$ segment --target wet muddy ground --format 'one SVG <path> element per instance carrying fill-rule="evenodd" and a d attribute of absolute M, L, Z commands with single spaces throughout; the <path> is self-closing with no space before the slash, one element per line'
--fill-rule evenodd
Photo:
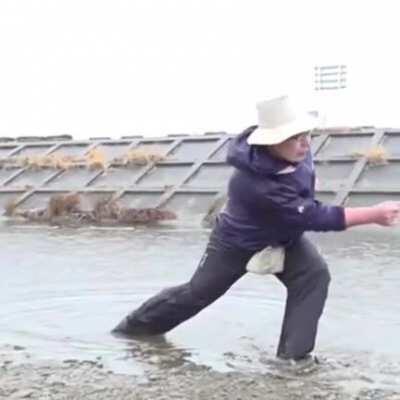
<path fill-rule="evenodd" d="M 0 398 L 67 399 L 107 399 L 111 398 L 144 399 L 229 399 L 319 399 L 400 399 L 400 326 L 398 319 L 400 312 L 400 232 L 387 230 L 363 231 L 313 237 L 330 264 L 333 279 L 326 309 L 320 324 L 316 353 L 322 356 L 322 363 L 315 371 L 304 374 L 276 365 L 274 357 L 284 305 L 284 290 L 273 277 L 246 276 L 235 285 L 228 294 L 195 318 L 177 328 L 160 341 L 142 342 L 113 337 L 109 332 L 122 316 L 158 290 L 189 278 L 200 258 L 208 236 L 208 231 L 165 229 L 128 230 L 44 228 L 3 225 L 0 229 L 0 240 L 3 245 L 0 288 L 0 331 Z"/>
<path fill-rule="evenodd" d="M 272 368 L 263 373 L 257 373 L 246 371 L 218 372 L 209 367 L 192 363 L 175 366 L 171 366 L 167 369 L 155 367 L 142 376 L 115 373 L 105 368 L 100 359 L 96 361 L 82 361 L 68 359 L 58 362 L 34 360 L 22 347 L 2 346 L 0 358 L 0 398 L 9 399 L 127 399 L 159 399 L 163 400 L 182 399 L 225 399 L 234 400 L 257 399 L 285 400 L 294 399 L 337 399 L 400 400 L 400 391 L 395 387 L 390 377 L 397 379 L 400 374 L 400 363 L 385 364 L 384 360 L 379 360 L 379 367 L 372 373 L 370 369 L 372 365 L 365 359 L 351 357 L 334 360 L 326 360 L 315 370 L 311 372 L 286 369 Z M 387 376 L 386 380 L 378 381 L 377 376 Z"/>

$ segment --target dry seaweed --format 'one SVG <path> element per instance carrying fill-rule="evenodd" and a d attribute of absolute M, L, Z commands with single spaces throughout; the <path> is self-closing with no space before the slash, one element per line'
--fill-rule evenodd
<path fill-rule="evenodd" d="M 113 159 L 115 164 L 130 165 L 146 165 L 150 163 L 163 161 L 167 158 L 159 152 L 156 148 L 139 148 L 130 150 L 125 154 L 121 157 Z"/>
<path fill-rule="evenodd" d="M 101 169 L 105 170 L 108 166 L 106 154 L 102 151 L 98 149 L 93 149 L 88 152 L 88 153 L 85 158 L 86 158 L 86 165 L 89 169 L 93 170 L 96 169 Z"/>
<path fill-rule="evenodd" d="M 370 165 L 383 165 L 387 164 L 387 162 L 389 155 L 387 151 L 383 146 L 379 145 L 362 152 L 354 152 L 352 155 L 357 158 L 365 157 Z"/>
<path fill-rule="evenodd" d="M 5 210 L 4 215 L 5 215 L 10 217 L 14 215 L 17 206 L 17 202 L 18 203 L 16 199 L 8 201 L 5 205 Z"/>
<path fill-rule="evenodd" d="M 48 218 L 51 218 L 73 213 L 79 211 L 80 197 L 78 193 L 69 193 L 65 195 L 56 195 L 51 197 L 48 204 L 47 209 L 47 214 Z"/>
<path fill-rule="evenodd" d="M 154 208 L 132 208 L 120 206 L 116 200 L 101 200 L 97 202 L 92 210 L 83 210 L 80 208 L 81 200 L 79 193 L 69 193 L 52 196 L 49 200 L 47 207 L 43 208 L 37 208 L 26 210 L 18 210 L 16 207 L 16 202 L 10 202 L 6 208 L 6 215 L 10 217 L 18 217 L 29 221 L 49 223 L 80 223 L 101 224 L 134 225 L 176 219 L 176 214 L 171 211 Z"/>

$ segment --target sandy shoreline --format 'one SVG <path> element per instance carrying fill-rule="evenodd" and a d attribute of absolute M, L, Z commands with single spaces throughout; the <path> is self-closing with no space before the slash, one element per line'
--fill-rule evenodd
<path fill-rule="evenodd" d="M 47 361 L 35 359 L 24 348 L 8 345 L 0 348 L 0 399 L 98 399 L 158 399 L 162 400 L 181 399 L 227 399 L 231 400 L 260 399 L 280 400 L 301 399 L 325 399 L 332 400 L 365 399 L 376 400 L 381 399 L 400 400 L 400 390 L 397 379 L 400 375 L 400 362 L 380 363 L 378 368 L 365 360 L 351 358 L 325 362 L 314 372 L 303 373 L 267 368 L 265 373 L 244 372 L 217 372 L 208 367 L 190 363 L 166 369 L 154 369 L 143 376 L 120 374 L 107 370 L 100 361 L 79 360 Z"/>

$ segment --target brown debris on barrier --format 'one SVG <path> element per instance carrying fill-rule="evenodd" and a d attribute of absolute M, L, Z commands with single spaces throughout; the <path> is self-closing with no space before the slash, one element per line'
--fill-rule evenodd
<path fill-rule="evenodd" d="M 56 195 L 51 197 L 45 208 L 34 208 L 26 210 L 18 210 L 16 201 L 10 201 L 6 206 L 5 215 L 9 217 L 33 222 L 69 224 L 70 223 L 108 225 L 124 225 L 131 226 L 139 224 L 146 224 L 160 221 L 173 220 L 177 218 L 176 214 L 172 211 L 155 208 L 131 208 L 122 206 L 115 200 L 102 200 L 96 203 L 92 210 L 83 210 L 81 207 L 81 199 L 79 193 L 70 193 L 63 195 Z"/>
<path fill-rule="evenodd" d="M 134 165 L 145 165 L 154 162 L 164 161 L 167 158 L 156 150 L 151 148 L 145 149 L 137 149 L 129 150 L 125 155 L 108 160 L 105 152 L 96 148 L 89 151 L 86 155 L 82 157 L 67 155 L 60 153 L 45 155 L 17 156 L 6 157 L 0 159 L 0 168 L 24 168 L 36 170 L 46 168 L 50 168 L 62 170 L 85 167 L 91 170 L 100 169 L 105 170 L 111 165 L 121 165 L 125 166 Z"/>
<path fill-rule="evenodd" d="M 121 157 L 114 159 L 114 163 L 118 164 L 127 165 L 145 165 L 154 162 L 158 162 L 163 161 L 167 158 L 154 148 L 153 150 L 152 148 L 144 149 L 138 148 L 136 149 L 129 150 L 126 154 Z"/>
<path fill-rule="evenodd" d="M 0 165 L 4 168 L 24 168 L 36 170 L 46 168 L 51 168 L 63 170 L 66 170 L 79 165 L 83 163 L 85 159 L 78 159 L 77 157 L 69 156 L 61 154 L 50 155 L 42 156 L 38 155 L 26 156 L 15 156 L 4 158 L 0 160 Z"/>
<path fill-rule="evenodd" d="M 353 157 L 358 158 L 365 157 L 367 160 L 369 164 L 377 166 L 380 165 L 386 165 L 388 162 L 389 153 L 388 152 L 383 146 L 376 146 L 364 151 L 357 151 L 352 154 Z"/>
<path fill-rule="evenodd" d="M 130 225 L 140 223 L 144 223 L 156 221 L 172 220 L 177 218 L 176 214 L 171 211 L 154 208 L 134 209 L 136 208 L 121 208 L 120 214 L 118 218 L 118 222 Z"/>
<path fill-rule="evenodd" d="M 94 206 L 93 214 L 97 222 L 108 221 L 115 221 L 121 224 L 125 224 L 129 225 L 143 223 L 166 220 L 173 220 L 177 218 L 176 214 L 170 211 L 156 208 L 132 208 L 120 206 L 117 201 L 113 200 L 108 201 L 106 200 L 101 200 Z"/>
<path fill-rule="evenodd" d="M 98 169 L 102 169 L 104 170 L 108 168 L 107 158 L 106 154 L 102 151 L 98 149 L 93 149 L 88 152 L 88 153 L 85 158 L 86 160 L 86 165 L 89 169 L 93 170 Z"/>
<path fill-rule="evenodd" d="M 12 200 L 5 204 L 5 210 L 4 215 L 9 217 L 13 216 L 17 206 L 17 202 L 16 200 Z"/>
<path fill-rule="evenodd" d="M 51 197 L 48 204 L 46 211 L 47 211 L 48 218 L 52 218 L 67 215 L 75 212 L 79 212 L 80 208 L 79 209 L 80 203 L 80 197 L 78 193 L 71 193 L 64 195 L 56 195 Z"/>
<path fill-rule="evenodd" d="M 389 156 L 389 155 L 386 149 L 382 146 L 378 146 L 376 147 L 371 149 L 367 152 L 366 157 L 369 163 L 371 164 L 378 165 L 382 165 L 387 164 L 387 160 Z"/>
<path fill-rule="evenodd" d="M 389 155 L 388 152 L 383 146 L 379 145 L 362 152 L 354 152 L 352 155 L 357 158 L 365 157 L 367 160 L 369 164 L 377 166 L 379 165 L 383 165 L 387 164 Z"/>

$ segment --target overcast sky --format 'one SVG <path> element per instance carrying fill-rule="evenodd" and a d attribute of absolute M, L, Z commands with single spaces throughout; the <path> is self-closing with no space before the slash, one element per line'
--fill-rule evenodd
<path fill-rule="evenodd" d="M 398 2 L 384 0 L 370 1 L 198 0 L 0 0 L 0 136 L 70 134 L 77 138 L 93 136 L 110 136 L 114 138 L 130 134 L 140 134 L 158 136 L 170 133 L 198 133 L 221 130 L 237 132 L 256 121 L 255 101 L 284 93 L 294 93 L 309 108 L 329 106 L 332 123 L 370 124 L 400 127 L 399 102 L 396 98 L 400 88 L 400 64 L 398 52 Z M 313 96 L 313 67 L 330 63 L 348 65 L 348 89 L 340 94 L 333 108 L 331 102 Z"/>

